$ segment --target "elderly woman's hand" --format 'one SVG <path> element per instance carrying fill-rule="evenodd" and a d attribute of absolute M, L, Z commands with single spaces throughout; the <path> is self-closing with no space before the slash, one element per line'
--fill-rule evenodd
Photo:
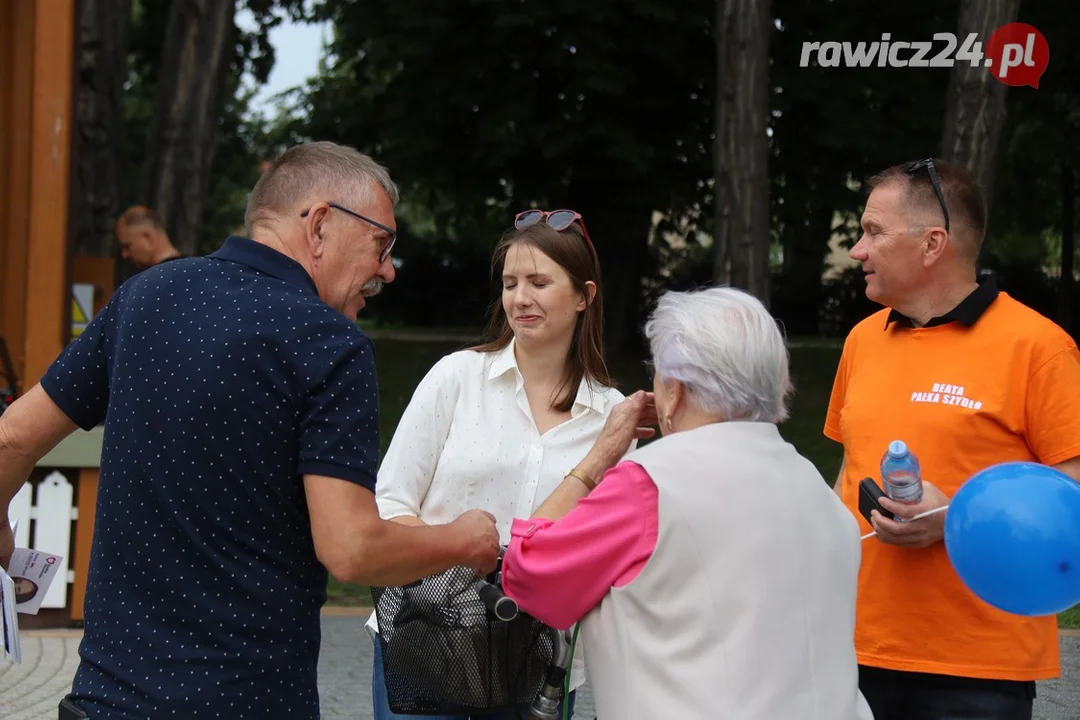
<path fill-rule="evenodd" d="M 618 463 L 628 450 L 632 440 L 650 438 L 656 433 L 652 426 L 658 422 L 654 398 L 652 392 L 638 391 L 614 407 L 611 412 L 600 435 L 589 454 L 588 465 L 597 472 L 591 476 L 598 479 L 601 474 Z"/>

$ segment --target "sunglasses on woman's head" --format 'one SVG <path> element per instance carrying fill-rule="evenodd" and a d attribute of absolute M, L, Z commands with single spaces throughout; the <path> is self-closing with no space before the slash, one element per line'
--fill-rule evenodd
<path fill-rule="evenodd" d="M 560 232 L 566 230 L 576 221 L 580 224 L 584 236 L 590 248 L 595 249 L 584 223 L 582 216 L 578 212 L 564 209 L 552 211 L 545 211 L 537 209 L 531 209 L 519 213 L 515 216 L 514 225 L 515 229 L 522 230 L 543 221 L 553 229 Z"/>

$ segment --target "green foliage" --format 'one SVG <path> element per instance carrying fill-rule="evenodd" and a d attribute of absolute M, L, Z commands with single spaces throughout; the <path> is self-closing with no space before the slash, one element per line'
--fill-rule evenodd
<path fill-rule="evenodd" d="M 433 266 L 472 245 L 487 254 L 516 210 L 532 206 L 572 206 L 585 215 L 619 308 L 636 306 L 652 210 L 674 215 L 701 202 L 711 170 L 710 127 L 715 53 L 711 32 L 712 3 L 702 0 L 673 4 L 660 0 L 613 0 L 498 3 L 487 0 L 446 0 L 435 5 L 421 0 L 403 0 L 393 3 L 317 2 L 314 16 L 335 23 L 329 66 L 303 96 L 286 141 L 311 138 L 337 140 L 371 153 L 392 169 L 406 196 L 426 208 L 429 222 L 408 225 L 413 234 L 435 246 L 426 260 Z M 477 266 L 471 275 L 477 279 L 487 269 Z"/>
<path fill-rule="evenodd" d="M 953 28 L 957 25 L 958 2 L 876 6 L 872 12 L 859 0 L 774 0 L 773 9 L 778 25 L 771 42 L 772 123 L 771 200 L 774 231 L 783 250 L 783 264 L 774 285 L 772 309 L 795 334 L 817 334 L 822 331 L 821 307 L 827 300 L 821 279 L 828 250 L 827 241 L 834 233 L 853 244 L 855 223 L 844 223 L 857 218 L 866 199 L 861 187 L 867 177 L 893 164 L 937 154 L 942 130 L 949 70 L 943 69 L 817 67 L 814 59 L 809 67 L 800 67 L 803 42 L 874 42 L 885 33 L 898 40 L 929 39 L 933 29 Z"/>
<path fill-rule="evenodd" d="M 164 44 L 169 15 L 169 3 L 164 0 L 134 0 L 133 5 L 133 14 L 130 32 L 128 59 L 128 77 L 124 86 L 125 132 L 125 149 L 123 183 L 120 195 L 122 207 L 143 202 L 142 185 L 142 169 L 146 152 L 148 126 L 154 109 L 154 91 L 161 62 L 161 49 Z"/>
<path fill-rule="evenodd" d="M 352 583 L 344 583 L 331 576 L 328 580 L 326 605 L 330 607 L 357 607 L 368 608 L 372 607 L 372 597 L 368 586 Z"/>
<path fill-rule="evenodd" d="M 215 251 L 229 233 L 243 233 L 243 218 L 249 192 L 260 176 L 259 164 L 268 154 L 266 122 L 261 116 L 245 112 L 255 91 L 241 87 L 235 75 L 227 81 L 225 107 L 219 125 L 219 133 L 215 155 L 211 198 L 206 210 L 199 252 L 203 254 Z"/>
<path fill-rule="evenodd" d="M 243 0 L 239 5 L 250 10 L 257 26 L 252 32 L 237 30 L 218 128 L 213 167 L 213 179 L 198 250 L 201 254 L 216 250 L 226 235 L 241 227 L 248 193 L 259 177 L 259 164 L 270 154 L 269 123 L 265 118 L 249 112 L 249 103 L 255 91 L 241 81 L 246 74 L 252 78 L 256 86 L 265 83 L 275 60 L 274 50 L 268 39 L 268 31 L 281 22 L 285 14 L 298 18 L 304 0 Z M 143 169 L 147 153 L 147 130 L 154 107 L 154 97 L 172 0 L 135 0 L 129 52 L 129 75 L 125 87 L 125 172 L 121 198 L 123 206 L 143 202 Z"/>
<path fill-rule="evenodd" d="M 1060 267 L 1060 242 L 1063 199 L 1060 178 L 1062 166 L 1080 167 L 1080 51 L 1073 41 L 1074 30 L 1080 22 L 1080 6 L 1068 3 L 1054 4 L 1022 3 L 1019 20 L 1039 28 L 1050 48 L 1050 61 L 1037 89 L 1028 87 L 1017 87 L 1008 89 L 1006 123 L 1002 135 L 994 203 L 991 208 L 990 230 L 987 242 L 987 261 L 991 266 Z"/>
<path fill-rule="evenodd" d="M 486 282 L 490 249 L 516 210 L 533 205 L 572 206 L 584 212 L 597 245 L 613 307 L 644 307 L 659 288 L 696 286 L 711 280 L 712 164 L 716 53 L 711 2 L 669 3 L 659 0 L 598 0 L 594 3 L 473 0 L 370 2 L 325 0 L 242 0 L 257 22 L 253 33 L 239 33 L 214 170 L 215 184 L 206 219 L 205 250 L 241 222 L 243 205 L 261 162 L 298 139 L 317 138 L 344 142 L 370 152 L 391 167 L 405 194 L 398 215 L 403 237 L 397 252 L 405 268 L 376 312 L 382 321 L 411 324 L 478 322 L 491 299 Z M 822 332 L 821 308 L 849 290 L 822 287 L 821 277 L 831 232 L 855 240 L 851 229 L 864 201 L 861 181 L 888 165 L 939 151 L 948 69 L 799 67 L 803 41 L 878 41 L 886 31 L 895 39 L 929 39 L 934 31 L 957 27 L 959 0 L 913 6 L 868 6 L 857 0 L 773 0 L 776 27 L 770 38 L 770 159 L 772 223 L 780 253 L 772 307 L 792 333 Z M 1080 6 L 1024 2 L 1020 19 L 1041 29 L 1053 53 L 1039 89 L 1010 87 L 987 249 L 995 266 L 1055 267 L 1061 232 L 1060 166 L 1078 163 L 1080 57 L 1068 32 L 1080 19 Z M 293 96 L 280 117 L 262 118 L 247 110 L 251 90 L 238 81 L 243 73 L 262 83 L 276 59 L 266 33 L 285 17 L 333 22 L 333 41 L 319 77 Z M 167 0 L 137 0 L 127 104 L 128 158 L 125 199 L 137 200 L 145 132 L 168 14 Z M 433 288 L 454 289 L 431 302 Z"/>
<path fill-rule="evenodd" d="M 388 3 L 319 3 L 316 16 L 334 21 L 333 66 L 311 89 L 306 120 L 295 129 L 299 134 L 345 140 L 372 152 L 392 167 L 405 184 L 453 194 L 458 215 L 470 225 L 495 213 L 492 226 L 504 226 L 507 207 L 543 202 L 559 192 L 586 158 L 639 178 L 651 173 L 668 193 L 698 197 L 700 182 L 709 175 L 708 149 L 700 141 L 708 133 L 712 49 L 708 2 L 673 5 L 658 0 L 577 2 L 521 2 L 511 5 L 483 0 L 449 0 L 434 7 L 422 0 Z"/>
<path fill-rule="evenodd" d="M 1058 623 L 1060 628 L 1080 629 L 1080 605 L 1065 611 L 1058 616 Z"/>
<path fill-rule="evenodd" d="M 800 67 L 803 42 L 874 42 L 888 32 L 894 39 L 929 39 L 927 28 L 952 28 L 957 24 L 958 5 L 957 1 L 905 6 L 881 4 L 868 13 L 865 3 L 854 0 L 835 0 L 823 3 L 810 0 L 775 0 L 773 7 L 779 25 L 771 44 L 774 128 L 773 177 L 784 184 L 776 189 L 778 197 L 804 199 L 811 195 L 839 210 L 854 208 L 860 197 L 845 184 L 850 177 L 859 183 L 869 174 L 899 162 L 935 154 L 940 139 L 948 78 L 948 69 L 815 67 Z"/>
<path fill-rule="evenodd" d="M 258 27 L 252 32 L 238 33 L 236 59 L 246 71 L 251 73 L 256 84 L 265 83 L 272 69 L 276 59 L 275 49 L 269 41 L 269 30 L 279 25 L 286 18 L 297 20 L 303 17 L 303 0 L 242 0 L 241 7 L 250 11 Z"/>

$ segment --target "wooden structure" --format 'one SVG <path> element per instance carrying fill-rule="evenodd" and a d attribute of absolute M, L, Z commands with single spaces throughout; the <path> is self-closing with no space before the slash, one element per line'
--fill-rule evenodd
<path fill-rule="evenodd" d="M 113 290 L 110 260 L 73 258 L 70 201 L 74 134 L 77 0 L 0 0 L 0 335 L 6 340 L 23 393 L 37 382 L 71 338 L 73 285 L 84 275 L 97 286 L 95 311 Z M 73 485 L 77 504 L 70 514 L 75 519 L 72 547 L 40 549 L 68 556 L 74 576 L 59 609 L 43 610 L 39 616 L 19 616 L 25 627 L 80 620 L 94 514 L 101 443 L 99 432 L 77 432 L 40 463 L 30 483 L 39 483 L 52 470 L 60 469 Z"/>
<path fill-rule="evenodd" d="M 65 326 L 70 311 L 69 188 L 74 90 L 74 0 L 0 0 L 0 172 L 0 244 L 3 294 L 0 332 L 7 340 L 25 389 L 39 379 L 67 341 Z"/>

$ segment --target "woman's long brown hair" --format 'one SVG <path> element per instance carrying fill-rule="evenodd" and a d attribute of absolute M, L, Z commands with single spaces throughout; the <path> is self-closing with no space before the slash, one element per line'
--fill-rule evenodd
<path fill-rule="evenodd" d="M 526 244 L 542 252 L 566 271 L 575 289 L 585 297 L 588 306 L 578 316 L 568 359 L 568 374 L 557 389 L 552 407 L 561 412 L 567 412 L 573 407 L 580 384 L 583 380 L 605 387 L 615 387 L 604 360 L 603 329 L 603 297 L 598 259 L 576 223 L 562 231 L 556 231 L 544 223 L 538 223 L 521 230 L 513 229 L 507 231 L 495 249 L 492 260 L 492 276 L 500 293 L 490 310 L 488 326 L 483 341 L 469 349 L 481 352 L 497 352 L 506 348 L 515 336 L 502 307 L 501 294 L 502 273 L 507 252 L 514 244 Z M 590 303 L 585 284 L 590 281 L 596 285 L 596 294 Z"/>

